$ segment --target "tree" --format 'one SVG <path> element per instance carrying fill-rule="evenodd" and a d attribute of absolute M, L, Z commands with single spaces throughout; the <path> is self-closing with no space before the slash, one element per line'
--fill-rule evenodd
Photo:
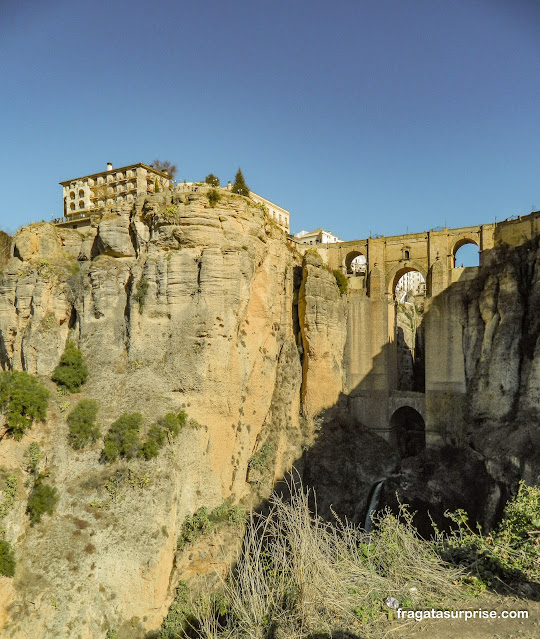
<path fill-rule="evenodd" d="M 220 185 L 220 179 L 213 174 L 211 173 L 205 177 L 205 183 L 213 187 L 219 187 Z"/>
<path fill-rule="evenodd" d="M 241 195 L 245 196 L 249 196 L 250 191 L 246 184 L 241 168 L 239 168 L 237 172 L 235 177 L 235 181 L 232 187 L 232 192 Z"/>
<path fill-rule="evenodd" d="M 57 385 L 66 387 L 72 393 L 79 392 L 81 386 L 86 380 L 88 376 L 88 369 L 84 361 L 83 355 L 73 342 L 68 341 L 64 352 L 52 375 L 52 379 Z"/>
<path fill-rule="evenodd" d="M 84 448 L 88 443 L 96 441 L 99 437 L 99 427 L 96 423 L 96 419 L 99 407 L 96 400 L 82 399 L 70 413 L 67 419 L 69 427 L 69 432 L 68 439 L 71 446 L 76 450 Z"/>
<path fill-rule="evenodd" d="M 19 441 L 27 429 L 31 427 L 34 420 L 44 421 L 46 417 L 49 393 L 39 380 L 25 372 L 13 371 L 14 372 L 5 371 L 0 373 L 0 410 L 3 414 L 5 422 L 4 427 L 4 432 L 0 434 L 0 439 L 7 433 Z"/>
<path fill-rule="evenodd" d="M 178 170 L 177 166 L 168 161 L 162 161 L 158 159 L 155 159 L 150 166 L 163 173 L 167 174 L 170 179 L 175 178 Z"/>

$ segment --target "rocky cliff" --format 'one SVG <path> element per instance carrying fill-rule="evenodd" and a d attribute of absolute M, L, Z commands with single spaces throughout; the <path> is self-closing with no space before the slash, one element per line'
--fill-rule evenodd
<path fill-rule="evenodd" d="M 342 303 L 333 275 L 288 247 L 282 232 L 249 199 L 225 193 L 213 208 L 203 192 L 185 194 L 161 193 L 139 201 L 136 206 L 112 209 L 94 226 L 78 230 L 43 224 L 22 228 L 11 240 L 11 251 L 0 282 L 0 358 L 4 370 L 22 369 L 48 380 L 69 338 L 75 341 L 85 356 L 91 374 L 80 395 L 51 398 L 47 423 L 35 426 L 20 442 L 5 438 L 0 444 L 0 466 L 20 477 L 16 506 L 9 514 L 7 536 L 16 549 L 18 565 L 14 579 L 0 578 L 1 623 L 5 637 L 100 637 L 111 627 L 121 628 L 121 637 L 141 637 L 158 628 L 170 604 L 178 577 L 211 571 L 231 558 L 217 547 L 186 558 L 176 552 L 176 541 L 184 518 L 203 505 L 213 507 L 228 499 L 248 505 L 265 493 L 301 453 L 301 447 L 311 435 L 308 417 L 333 403 L 341 390 L 340 354 L 346 335 L 338 317 Z M 100 464 L 100 444 L 75 453 L 68 445 L 65 417 L 82 396 L 98 400 L 102 434 L 122 412 L 139 411 L 148 426 L 157 416 L 184 408 L 192 419 L 174 444 L 154 460 Z M 54 516 L 31 528 L 24 513 L 28 489 L 24 487 L 24 452 L 34 439 L 42 446 L 50 482 L 58 488 L 60 500 Z M 249 459 L 266 445 L 270 458 L 266 468 L 249 468 Z M 322 390 L 315 389 L 320 369 L 328 369 Z"/>

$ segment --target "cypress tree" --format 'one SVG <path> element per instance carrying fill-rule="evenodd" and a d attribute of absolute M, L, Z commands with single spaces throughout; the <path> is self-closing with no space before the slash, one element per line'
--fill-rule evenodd
<path fill-rule="evenodd" d="M 235 177 L 235 181 L 232 188 L 232 192 L 241 195 L 245 196 L 249 196 L 250 191 L 245 182 L 245 180 L 241 169 L 239 168 L 237 172 Z"/>

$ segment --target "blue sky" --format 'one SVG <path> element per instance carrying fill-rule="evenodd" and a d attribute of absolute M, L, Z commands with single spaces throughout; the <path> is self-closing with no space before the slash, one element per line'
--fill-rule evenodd
<path fill-rule="evenodd" d="M 292 231 L 322 227 L 346 239 L 419 231 L 438 226 L 459 226 L 484 223 L 540 208 L 540 2 L 536 0 L 420 0 L 246 1 L 212 2 L 96 0 L 88 4 L 62 0 L 29 0 L 0 8 L 0 83 L 2 201 L 0 207 L 0 227 L 10 232 L 27 223 L 62 214 L 60 181 L 103 170 L 108 160 L 117 166 L 166 158 L 179 165 L 179 178 L 198 181 L 213 171 L 225 184 L 241 165 L 249 188 L 290 210 Z"/>

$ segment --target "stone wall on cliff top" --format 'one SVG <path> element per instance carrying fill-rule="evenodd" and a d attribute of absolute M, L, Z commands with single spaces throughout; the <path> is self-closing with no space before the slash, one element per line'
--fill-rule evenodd
<path fill-rule="evenodd" d="M 0 578 L 1 621 L 5 637 L 98 637 L 109 627 L 123 627 L 121 636 L 140 637 L 160 624 L 170 605 L 177 579 L 201 570 L 211 571 L 217 557 L 195 558 L 197 570 L 185 559 L 176 561 L 175 543 L 184 519 L 202 505 L 213 507 L 228 498 L 249 500 L 259 483 L 248 478 L 248 459 L 269 440 L 272 448 L 268 487 L 298 458 L 308 432 L 300 428 L 301 401 L 308 416 L 333 404 L 341 391 L 340 351 L 345 340 L 345 322 L 340 325 L 336 310 L 341 303 L 333 275 L 318 265 L 302 263 L 302 256 L 287 247 L 284 235 L 249 199 L 225 193 L 214 208 L 203 193 L 176 195 L 164 192 L 108 212 L 97 226 L 82 231 L 41 224 L 22 228 L 11 240 L 11 254 L 0 281 L 0 359 L 3 367 L 27 371 L 48 379 L 70 337 L 82 349 L 91 373 L 80 395 L 58 398 L 53 391 L 46 425 L 36 425 L 21 442 L 5 439 L 0 443 L 0 465 L 20 475 L 17 506 L 9 515 L 8 537 L 16 549 L 18 564 L 15 579 Z M 100 464 L 100 444 L 75 453 L 67 444 L 66 416 L 82 396 L 98 400 L 102 434 L 122 412 L 141 411 L 148 427 L 158 416 L 184 407 L 195 422 L 183 430 L 175 444 L 153 461 L 130 461 L 131 480 L 120 491 L 122 496 L 103 506 L 107 493 L 102 488 L 116 468 L 126 468 L 125 461 L 111 467 Z M 28 489 L 24 487 L 24 451 L 34 439 L 42 448 L 51 483 L 58 487 L 60 499 L 55 515 L 31 529 L 24 512 Z M 305 385 L 317 385 L 317 375 L 332 364 L 320 391 L 305 390 Z"/>

